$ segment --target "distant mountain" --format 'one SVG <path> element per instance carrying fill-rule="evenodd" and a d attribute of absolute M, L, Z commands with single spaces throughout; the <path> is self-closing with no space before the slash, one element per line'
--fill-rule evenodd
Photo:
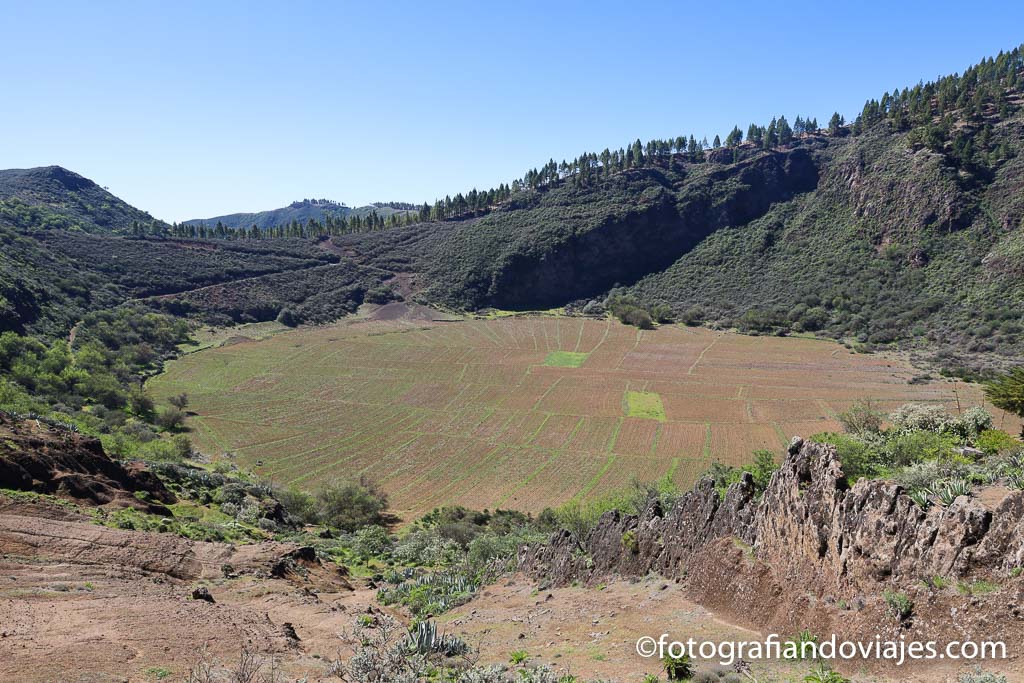
<path fill-rule="evenodd" d="M 96 233 L 106 233 L 129 234 L 136 223 L 145 226 L 166 225 L 148 213 L 131 206 L 91 180 L 59 166 L 0 170 L 0 201 L 12 207 L 18 203 L 23 207 L 45 207 L 49 222 L 35 227 L 70 229 Z"/>
<path fill-rule="evenodd" d="M 253 213 L 237 213 L 201 219 L 193 219 L 183 222 L 187 225 L 205 225 L 213 228 L 219 221 L 225 228 L 238 229 L 247 229 L 254 225 L 261 229 L 290 224 L 294 221 L 305 225 L 310 219 L 322 223 L 327 217 L 346 218 L 353 216 L 363 217 L 375 212 L 384 219 L 394 213 L 404 213 L 408 210 L 414 210 L 413 205 L 396 202 L 381 203 L 356 208 L 350 207 L 343 203 L 325 199 L 304 199 L 292 203 L 286 207 Z"/>

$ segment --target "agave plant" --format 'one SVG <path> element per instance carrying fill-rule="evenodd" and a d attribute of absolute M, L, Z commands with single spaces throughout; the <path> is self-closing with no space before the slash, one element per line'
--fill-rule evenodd
<path fill-rule="evenodd" d="M 932 497 L 934 493 L 930 488 L 922 488 L 909 491 L 907 495 L 919 508 L 926 510 L 932 503 Z"/>
<path fill-rule="evenodd" d="M 1019 490 L 1024 490 L 1024 471 L 1017 470 L 1008 474 L 1006 478 L 1007 485 L 1012 488 Z"/>
<path fill-rule="evenodd" d="M 438 631 L 436 623 L 432 621 L 419 621 L 414 628 L 410 629 L 406 637 L 405 642 L 410 651 L 420 654 L 439 654 L 449 657 L 464 655 L 470 652 L 470 647 L 465 641 L 456 636 Z"/>
<path fill-rule="evenodd" d="M 972 488 L 969 482 L 960 479 L 948 481 L 942 486 L 936 492 L 940 502 L 943 506 L 950 506 L 959 496 L 970 496 Z"/>
<path fill-rule="evenodd" d="M 829 666 L 823 662 L 819 662 L 803 680 L 807 683 L 849 683 L 849 679 L 844 677 Z"/>

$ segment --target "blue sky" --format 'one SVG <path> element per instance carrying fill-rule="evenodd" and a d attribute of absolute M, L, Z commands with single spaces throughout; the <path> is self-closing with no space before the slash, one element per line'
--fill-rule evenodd
<path fill-rule="evenodd" d="M 551 157 L 557 160 L 653 137 L 725 134 L 734 124 L 765 123 L 776 114 L 816 116 L 821 123 L 835 110 L 854 116 L 868 97 L 961 69 L 1024 40 L 1024 3 L 878 2 L 821 3 L 375 2 L 45 2 L 0 2 L 5 34 L 0 49 L 5 97 L 0 108 L 0 168 L 60 164 L 92 178 L 129 202 L 167 221 L 273 208 L 304 197 L 327 197 L 354 205 L 386 200 L 420 201 L 508 181 Z"/>

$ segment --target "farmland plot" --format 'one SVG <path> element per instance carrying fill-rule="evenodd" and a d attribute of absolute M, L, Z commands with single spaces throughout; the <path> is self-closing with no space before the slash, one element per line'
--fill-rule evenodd
<path fill-rule="evenodd" d="M 215 457 L 229 451 L 240 464 L 276 481 L 312 490 L 333 479 L 367 475 L 382 484 L 398 514 L 408 520 L 439 505 L 460 504 L 479 508 L 516 507 L 529 511 L 613 490 L 635 478 L 648 480 L 667 475 L 689 487 L 713 461 L 742 465 L 757 448 L 779 450 L 790 437 L 837 429 L 836 415 L 857 399 L 870 398 L 885 411 L 914 400 L 962 410 L 984 401 L 978 387 L 945 379 L 910 382 L 921 373 L 894 358 L 853 353 L 837 344 L 818 340 L 744 336 L 674 325 L 643 331 L 608 320 L 530 316 L 456 322 L 360 321 L 286 331 L 262 340 L 208 348 L 169 363 L 165 373 L 149 382 L 158 401 L 183 391 L 189 393 L 192 436 L 200 450 Z M 993 409 L 997 424 L 1013 432 L 1020 428 L 1017 419 Z"/>

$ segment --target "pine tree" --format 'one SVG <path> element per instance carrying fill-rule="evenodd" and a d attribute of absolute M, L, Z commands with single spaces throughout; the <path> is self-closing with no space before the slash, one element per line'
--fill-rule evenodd
<path fill-rule="evenodd" d="M 793 132 L 785 116 L 781 116 L 778 121 L 777 128 L 777 132 L 779 144 L 783 146 L 789 145 L 792 141 L 793 137 Z"/>
<path fill-rule="evenodd" d="M 828 129 L 831 135 L 836 135 L 844 124 L 844 120 L 842 116 L 837 112 L 835 112 L 830 119 L 829 125 Z"/>
<path fill-rule="evenodd" d="M 777 129 L 778 123 L 776 118 L 773 118 L 769 124 L 764 134 L 763 141 L 763 149 L 772 149 L 778 145 L 778 136 Z"/>
<path fill-rule="evenodd" d="M 985 393 L 990 402 L 997 407 L 1020 416 L 1024 417 L 1024 367 L 1017 367 L 1006 374 L 986 384 L 984 388 Z"/>
<path fill-rule="evenodd" d="M 744 135 L 738 126 L 734 126 L 731 132 L 726 136 L 725 145 L 728 147 L 735 147 L 741 143 Z"/>

